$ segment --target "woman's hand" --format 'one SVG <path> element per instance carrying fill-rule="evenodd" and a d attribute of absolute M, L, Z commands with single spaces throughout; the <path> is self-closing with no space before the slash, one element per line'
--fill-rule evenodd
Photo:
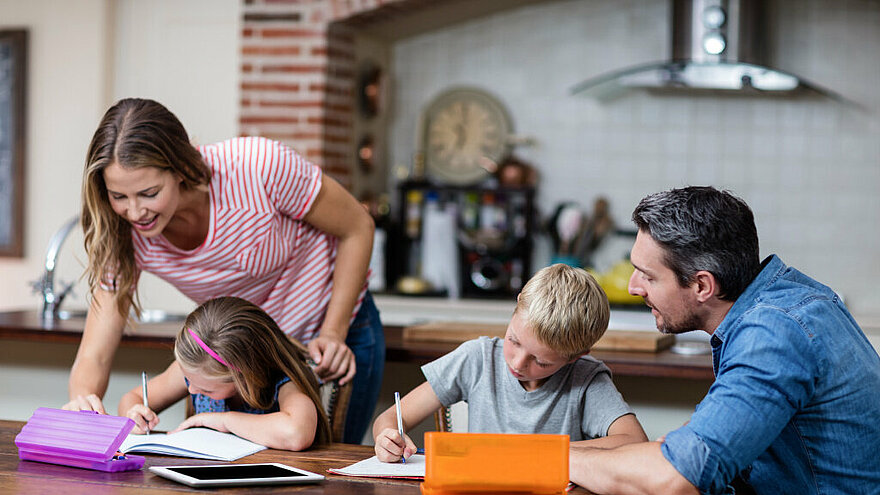
<path fill-rule="evenodd" d="M 328 380 L 339 379 L 339 384 L 345 384 L 353 378 L 356 372 L 356 366 L 355 355 L 342 339 L 319 334 L 308 343 L 307 347 L 311 358 L 317 365 L 314 371 L 322 380 Z"/>
<path fill-rule="evenodd" d="M 79 395 L 72 399 L 61 407 L 65 410 L 82 411 L 94 411 L 100 414 L 106 414 L 101 398 L 94 394 L 89 394 L 85 396 Z"/>
<path fill-rule="evenodd" d="M 402 458 L 406 459 L 416 453 L 417 449 L 413 441 L 405 433 L 402 438 L 397 429 L 389 428 L 385 428 L 375 439 L 374 449 L 377 457 L 381 462 L 397 462 Z"/>
<path fill-rule="evenodd" d="M 186 429 L 194 427 L 206 427 L 217 431 L 229 433 L 230 432 L 225 423 L 225 415 L 230 413 L 222 413 L 210 412 L 208 413 L 202 413 L 194 415 L 186 419 L 176 428 L 168 433 L 174 433 Z"/>
<path fill-rule="evenodd" d="M 142 404 L 134 404 L 125 414 L 125 416 L 133 420 L 136 425 L 132 432 L 136 434 L 143 434 L 153 430 L 159 422 L 159 417 L 155 412 Z"/>

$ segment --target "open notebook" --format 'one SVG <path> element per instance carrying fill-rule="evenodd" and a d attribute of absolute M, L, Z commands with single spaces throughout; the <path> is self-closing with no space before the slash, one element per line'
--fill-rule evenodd
<path fill-rule="evenodd" d="M 192 428 L 169 434 L 160 434 L 140 435 L 130 434 L 123 442 L 119 449 L 122 453 L 147 453 L 225 461 L 233 461 L 245 456 L 250 455 L 267 448 L 267 447 L 254 443 L 231 434 L 219 432 L 208 428 Z"/>
<path fill-rule="evenodd" d="M 360 477 L 395 478 L 420 479 L 424 479 L 425 473 L 425 455 L 416 454 L 407 459 L 407 463 L 385 463 L 380 461 L 374 456 L 343 468 L 335 469 L 328 469 L 329 472 L 340 475 Z"/>

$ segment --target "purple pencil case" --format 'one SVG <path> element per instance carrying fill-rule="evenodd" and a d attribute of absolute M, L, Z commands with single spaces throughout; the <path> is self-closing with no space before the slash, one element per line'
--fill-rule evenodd
<path fill-rule="evenodd" d="M 145 457 L 130 455 L 117 455 L 117 450 L 135 424 L 131 419 L 117 416 L 102 415 L 89 411 L 71 411 L 48 408 L 38 408 L 17 435 L 14 442 L 19 450 L 19 457 L 23 460 L 42 462 L 110 472 L 126 471 L 139 469 L 144 465 Z"/>

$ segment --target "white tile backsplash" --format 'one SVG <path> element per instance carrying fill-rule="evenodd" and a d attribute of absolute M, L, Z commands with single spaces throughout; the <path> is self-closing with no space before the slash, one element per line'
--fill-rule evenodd
<path fill-rule="evenodd" d="M 609 196 L 615 222 L 628 227 L 631 210 L 644 194 L 690 184 L 711 184 L 732 190 L 753 206 L 764 255 L 775 252 L 790 264 L 832 286 L 846 297 L 854 312 L 880 314 L 880 294 L 870 281 L 880 279 L 880 233 L 880 96 L 875 82 L 880 79 L 880 2 L 808 2 L 781 0 L 775 11 L 787 13 L 778 19 L 770 43 L 774 65 L 835 90 L 863 106 L 855 109 L 822 98 L 731 97 L 632 93 L 607 101 L 569 95 L 569 88 L 585 79 L 608 71 L 669 57 L 668 1 L 664 0 L 567 0 L 543 2 L 477 19 L 397 42 L 393 48 L 394 82 L 390 149 L 392 164 L 410 164 L 416 142 L 415 127 L 420 112 L 435 95 L 451 85 L 466 83 L 480 86 L 497 95 L 510 110 L 516 132 L 534 137 L 538 145 L 514 151 L 539 168 L 542 176 L 538 197 L 541 211 L 548 215 L 559 201 L 575 199 L 588 209 L 597 195 Z"/>

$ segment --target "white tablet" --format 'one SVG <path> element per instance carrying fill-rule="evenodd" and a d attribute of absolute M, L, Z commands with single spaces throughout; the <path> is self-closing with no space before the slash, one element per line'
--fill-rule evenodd
<path fill-rule="evenodd" d="M 322 475 L 303 470 L 278 463 L 262 463 L 256 464 L 189 465 L 183 466 L 151 466 L 149 470 L 158 475 L 194 487 L 279 484 L 291 484 L 314 483 L 326 479 Z"/>

